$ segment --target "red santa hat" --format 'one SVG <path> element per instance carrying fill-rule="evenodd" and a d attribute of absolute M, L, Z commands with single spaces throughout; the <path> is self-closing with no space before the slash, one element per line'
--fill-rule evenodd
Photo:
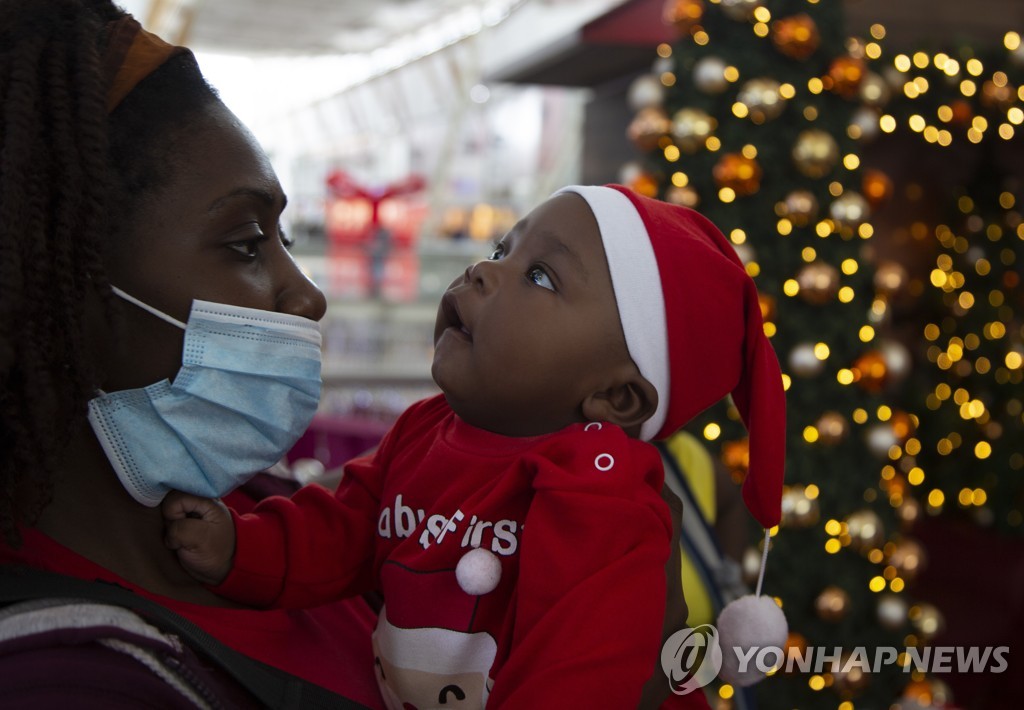
<path fill-rule="evenodd" d="M 641 426 L 642 440 L 667 438 L 701 412 L 731 393 L 749 433 L 749 470 L 741 492 L 749 511 L 767 529 L 780 522 L 785 445 L 785 395 L 778 359 L 764 332 L 757 289 L 730 243 L 710 221 L 694 210 L 641 196 L 620 185 L 566 187 L 558 192 L 574 192 L 585 199 L 596 219 L 601 234 L 628 351 L 643 376 L 657 389 L 659 401 L 654 415 Z"/>

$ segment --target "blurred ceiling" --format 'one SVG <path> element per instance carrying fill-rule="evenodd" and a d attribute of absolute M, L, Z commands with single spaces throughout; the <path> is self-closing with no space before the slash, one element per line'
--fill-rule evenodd
<path fill-rule="evenodd" d="M 471 22 L 482 13 L 500 14 L 518 3 L 514 0 L 286 0 L 118 0 L 149 29 L 176 43 L 188 45 L 198 50 L 228 53 L 263 54 L 334 54 L 367 53 L 414 33 L 431 24 L 446 21 L 450 23 Z"/>
<path fill-rule="evenodd" d="M 252 54 L 367 53 L 416 32 L 433 23 L 462 21 L 473 22 L 471 14 L 500 14 L 523 4 L 546 7 L 554 11 L 567 6 L 587 4 L 587 0 L 286 0 L 121 0 L 122 4 L 153 31 L 200 50 Z M 887 26 L 890 43 L 907 44 L 938 39 L 967 37 L 985 40 L 999 36 L 1007 29 L 1024 29 L 1024 3 L 1019 0 L 976 0 L 968 4 L 960 0 L 844 0 L 851 32 L 861 32 L 875 21 Z M 639 0 L 617 1 L 609 5 L 634 4 Z"/>

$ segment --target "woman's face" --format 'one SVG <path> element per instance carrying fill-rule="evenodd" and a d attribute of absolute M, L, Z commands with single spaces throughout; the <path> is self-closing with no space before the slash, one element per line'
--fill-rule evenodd
<path fill-rule="evenodd" d="M 323 294 L 299 269 L 286 248 L 289 239 L 281 232 L 280 219 L 286 199 L 266 155 L 232 113 L 218 103 L 207 109 L 202 117 L 179 133 L 169 180 L 145 199 L 137 209 L 125 235 L 119 239 L 107 265 L 110 283 L 184 323 L 195 299 L 292 314 L 319 321 L 327 308 Z M 109 391 L 145 386 L 175 375 L 181 363 L 183 331 L 126 302 L 117 303 L 124 317 L 115 342 L 102 343 L 102 388 Z"/>

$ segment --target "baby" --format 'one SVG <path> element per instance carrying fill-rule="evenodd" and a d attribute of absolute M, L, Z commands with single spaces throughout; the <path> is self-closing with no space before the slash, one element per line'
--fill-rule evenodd
<path fill-rule="evenodd" d="M 504 237 L 488 259 L 472 266 L 449 286 L 438 309 L 432 375 L 443 394 L 417 403 L 402 414 L 374 454 L 349 462 L 336 494 L 311 484 L 289 498 L 268 498 L 252 514 L 236 516 L 211 500 L 174 492 L 164 501 L 168 545 L 177 550 L 182 565 L 224 597 L 257 606 L 304 607 L 379 589 L 385 601 L 373 639 L 379 685 L 387 707 L 636 707 L 659 653 L 672 525 L 660 492 L 664 478 L 659 453 L 646 441 L 667 436 L 730 392 L 750 433 L 750 466 L 742 496 L 759 523 L 771 528 L 780 519 L 785 417 L 781 372 L 763 328 L 756 288 L 727 240 L 710 222 L 692 210 L 645 198 L 615 185 L 566 187 L 531 212 Z M 677 700 L 705 706 L 699 692 Z"/>

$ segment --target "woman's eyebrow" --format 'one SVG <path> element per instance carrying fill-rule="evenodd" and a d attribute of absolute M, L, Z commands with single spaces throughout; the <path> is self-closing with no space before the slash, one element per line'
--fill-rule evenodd
<path fill-rule="evenodd" d="M 268 189 L 252 187 L 239 187 L 215 199 L 208 207 L 208 212 L 212 212 L 217 210 L 223 208 L 225 204 L 233 200 L 241 198 L 252 198 L 269 207 L 277 206 L 279 198 L 282 211 L 287 203 L 287 197 L 282 194 Z"/>

